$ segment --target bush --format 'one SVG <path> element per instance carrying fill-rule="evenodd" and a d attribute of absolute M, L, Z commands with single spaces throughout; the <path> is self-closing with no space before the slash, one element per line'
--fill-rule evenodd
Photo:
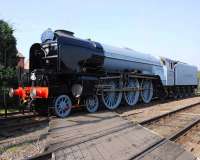
<path fill-rule="evenodd" d="M 10 67 L 6 68 L 2 67 L 0 69 L 0 84 L 1 88 L 12 86 L 17 84 L 17 78 L 16 69 Z"/>

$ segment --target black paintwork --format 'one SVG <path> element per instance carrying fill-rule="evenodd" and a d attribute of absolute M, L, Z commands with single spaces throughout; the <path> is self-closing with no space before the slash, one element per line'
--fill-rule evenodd
<path fill-rule="evenodd" d="M 68 73 L 97 72 L 103 69 L 102 68 L 102 67 L 104 59 L 104 52 L 102 47 L 99 42 L 94 42 L 90 40 L 85 40 L 79 39 L 73 36 L 73 32 L 59 30 L 55 32 L 55 39 L 52 43 L 56 42 L 57 40 L 57 52 L 58 58 L 56 59 L 49 59 L 47 64 L 43 57 L 45 57 L 44 47 L 49 46 L 47 45 L 51 46 L 51 42 L 44 43 L 42 44 L 37 43 L 33 45 L 32 46 L 30 50 L 30 70 L 38 69 L 41 68 L 52 71 L 62 73 Z M 51 52 L 51 47 L 50 50 Z"/>
<path fill-rule="evenodd" d="M 103 62 L 104 56 L 103 49 L 99 43 L 90 41 L 82 40 L 71 37 L 60 37 L 58 38 L 59 50 L 59 58 L 61 65 L 61 67 L 59 69 L 60 72 L 66 72 L 66 71 L 74 73 L 75 72 L 88 72 L 91 70 L 97 70 L 101 69 Z"/>

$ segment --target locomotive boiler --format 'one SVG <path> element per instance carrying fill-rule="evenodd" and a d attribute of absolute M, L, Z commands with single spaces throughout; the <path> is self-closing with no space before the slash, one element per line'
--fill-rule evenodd
<path fill-rule="evenodd" d="M 149 54 L 145 54 L 128 48 L 120 48 L 114 47 L 93 41 L 89 39 L 85 40 L 75 37 L 73 32 L 61 30 L 52 31 L 49 29 L 43 33 L 41 38 L 42 42 L 33 44 L 30 49 L 30 78 L 24 88 L 30 88 L 28 93 L 24 94 L 34 107 L 47 105 L 59 117 L 67 117 L 70 113 L 71 109 L 75 107 L 85 107 L 90 112 L 96 112 L 100 105 L 100 100 L 104 105 L 105 107 L 111 110 L 116 109 L 122 102 L 126 102 L 129 106 L 133 106 L 139 101 L 146 103 L 149 103 L 153 97 L 174 97 L 174 98 L 190 96 L 194 94 L 194 90 L 197 86 L 197 68 L 193 66 L 166 58 L 162 57 L 160 59 Z M 17 95 L 15 90 L 12 94 Z"/>

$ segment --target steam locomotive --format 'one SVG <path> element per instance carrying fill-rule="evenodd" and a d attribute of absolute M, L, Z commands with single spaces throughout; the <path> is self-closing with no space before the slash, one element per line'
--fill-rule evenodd
<path fill-rule="evenodd" d="M 30 49 L 30 69 L 28 79 L 24 85 L 14 90 L 9 91 L 11 96 L 16 95 L 20 97 L 24 101 L 36 107 L 45 105 L 52 109 L 58 117 L 67 117 L 70 113 L 72 108 L 79 107 L 85 107 L 88 112 L 96 112 L 99 108 L 101 102 L 107 108 L 111 110 L 116 109 L 122 102 L 126 102 L 128 106 L 134 106 L 139 100 L 147 104 L 155 97 L 165 98 L 169 97 L 178 98 L 187 97 L 193 95 L 198 82 L 197 79 L 197 67 L 177 61 L 162 57 L 157 58 L 148 54 L 138 52 L 129 48 L 120 48 L 114 47 L 93 41 L 89 39 L 85 40 L 75 37 L 73 32 L 62 30 L 53 31 L 50 28 L 43 33 L 41 38 L 42 42 L 33 44 Z"/>

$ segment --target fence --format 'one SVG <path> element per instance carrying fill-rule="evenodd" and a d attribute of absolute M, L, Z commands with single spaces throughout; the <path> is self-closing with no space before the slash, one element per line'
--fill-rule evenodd
<path fill-rule="evenodd" d="M 8 94 L 9 93 L 9 89 L 7 88 L 1 88 L 0 91 L 0 116 L 4 116 L 3 115 L 7 116 L 8 112 L 9 114 L 12 113 L 19 112 L 21 109 L 19 105 L 19 101 L 18 97 L 16 97 L 10 98 Z"/>

